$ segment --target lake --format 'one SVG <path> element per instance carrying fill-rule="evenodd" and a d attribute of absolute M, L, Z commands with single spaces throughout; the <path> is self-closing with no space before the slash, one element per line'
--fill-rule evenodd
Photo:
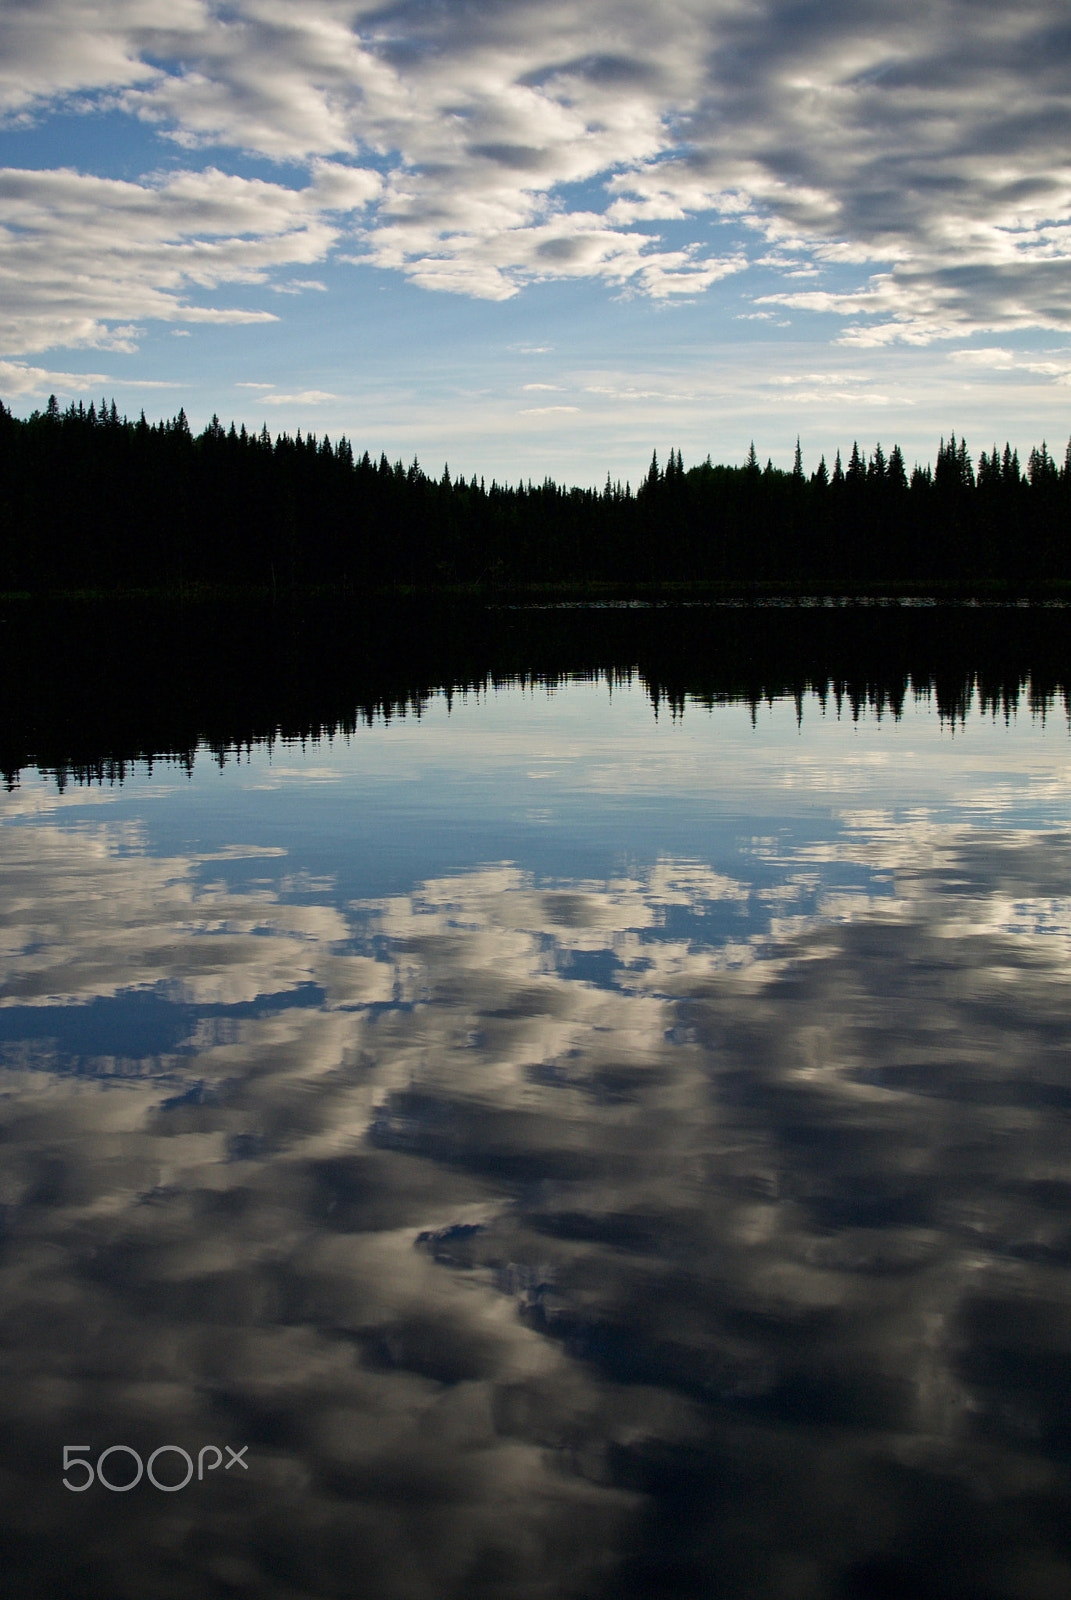
<path fill-rule="evenodd" d="M 1071 1592 L 1071 748 L 1063 612 L 964 614 L 893 607 L 844 618 L 744 611 L 660 616 L 657 650 L 641 617 L 554 613 L 544 661 L 528 614 L 498 617 L 495 649 L 448 672 L 419 629 L 405 670 L 357 647 L 362 688 L 336 675 L 322 717 L 307 653 L 274 647 L 249 700 L 201 650 L 153 689 L 116 656 L 67 664 L 69 693 L 8 705 L 0 818 L 0 1300 L 4 1594 L 101 1600 L 237 1596 L 390 1600 L 900 1600 L 1054 1600 Z M 76 714 L 81 678 L 110 674 L 107 703 Z"/>

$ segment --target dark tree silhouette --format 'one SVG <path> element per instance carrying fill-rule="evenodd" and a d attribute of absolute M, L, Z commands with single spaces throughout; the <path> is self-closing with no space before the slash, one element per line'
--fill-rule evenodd
<path fill-rule="evenodd" d="M 217 416 L 195 437 L 183 410 L 163 423 L 121 418 L 113 401 L 72 404 L 63 412 L 52 395 L 44 410 L 20 420 L 0 404 L 0 589 L 8 593 L 258 590 L 272 596 L 317 587 L 353 594 L 404 587 L 698 583 L 861 585 L 995 582 L 1028 585 L 1071 579 L 1071 445 L 1059 466 L 1044 441 L 1029 452 L 1025 474 L 1010 443 L 981 453 L 976 468 L 962 437 L 940 441 L 934 468 L 916 464 L 909 476 L 901 447 L 876 444 L 868 459 L 853 441 L 846 472 L 838 449 L 830 475 L 824 457 L 808 479 L 798 439 L 791 472 L 760 465 L 753 441 L 742 467 L 703 462 L 689 469 L 674 446 L 661 467 L 657 451 L 637 491 L 607 479 L 602 491 L 528 482 L 509 487 L 450 474 L 430 478 L 418 464 L 355 455 L 349 440 L 225 427 Z"/>

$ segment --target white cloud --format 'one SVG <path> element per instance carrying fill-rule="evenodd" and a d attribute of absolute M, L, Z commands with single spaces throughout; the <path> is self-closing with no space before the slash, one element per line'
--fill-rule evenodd
<path fill-rule="evenodd" d="M 69 392 L 77 393 L 111 381 L 107 374 L 91 373 L 75 374 L 55 371 L 23 363 L 0 360 L 0 389 L 5 395 L 15 398 L 45 394 L 54 391 L 58 394 Z"/>
<path fill-rule="evenodd" d="M 719 259 L 699 257 L 691 245 L 678 250 L 659 249 L 657 237 L 612 228 L 601 213 L 561 213 L 546 221 L 536 200 L 526 196 L 510 207 L 459 198 L 452 227 L 441 227 L 442 217 L 429 218 L 387 190 L 377 224 L 366 231 L 366 253 L 342 259 L 402 270 L 423 287 L 494 300 L 510 299 L 526 283 L 566 277 L 598 277 L 615 286 L 633 288 L 657 299 L 698 292 L 744 266 L 742 257 Z"/>
<path fill-rule="evenodd" d="M 306 389 L 291 393 L 276 393 L 263 395 L 264 404 L 274 405 L 293 404 L 313 405 L 336 401 L 340 397 L 330 392 L 314 389 Z"/>
<path fill-rule="evenodd" d="M 2 239 L 15 278 L 37 285 L 36 305 L 8 315 L 3 338 L 12 352 L 58 343 L 121 344 L 118 304 L 132 302 L 125 319 L 176 315 L 183 287 L 265 280 L 274 267 L 320 261 L 338 243 L 342 212 L 364 212 L 355 259 L 403 272 L 425 287 L 501 300 L 540 278 L 591 277 L 656 297 L 698 293 L 745 264 L 741 250 L 711 252 L 698 217 L 750 228 L 768 264 L 791 278 L 834 270 L 876 274 L 863 289 L 819 288 L 764 296 L 764 302 L 851 318 L 847 344 L 925 343 L 978 329 L 1071 328 L 1071 163 L 1067 155 L 1071 104 L 1066 17 L 1058 0 L 1026 0 L 1012 8 L 987 0 L 908 0 L 894 8 L 797 5 L 787 0 L 671 0 L 655 9 L 626 0 L 552 0 L 536 8 L 511 0 L 489 7 L 407 0 L 376 8 L 355 0 L 305 0 L 300 9 L 277 0 L 106 0 L 91 9 L 74 0 L 8 6 L 0 23 L 0 105 L 24 121 L 84 95 L 108 98 L 185 148 L 242 149 L 274 160 L 312 164 L 312 185 L 299 191 L 216 175 L 216 208 L 201 194 L 198 224 L 187 232 L 169 225 L 196 173 L 133 188 L 152 198 L 161 232 L 148 248 L 116 194 L 92 198 L 104 226 L 96 234 L 40 173 L 41 203 L 64 219 L 48 241 L 55 270 L 16 232 Z M 570 210 L 565 184 L 604 184 L 609 208 Z M 691 239 L 670 243 L 645 230 L 662 221 L 691 227 Z M 386 177 L 350 165 L 373 158 Z M 284 218 L 283 194 L 304 196 Z"/>
<path fill-rule="evenodd" d="M 1013 351 L 1001 348 L 975 348 L 955 351 L 951 352 L 951 359 L 971 367 L 982 367 L 988 370 L 1008 370 L 1016 364 Z"/>
<path fill-rule="evenodd" d="M 0 392 L 10 397 L 47 395 L 54 392 L 58 396 L 83 394 L 89 389 L 114 383 L 114 376 L 104 373 L 74 373 L 49 369 L 24 363 L 0 360 Z M 177 387 L 174 383 L 164 380 L 132 379 L 124 378 L 123 382 L 126 388 L 166 389 Z"/>
<path fill-rule="evenodd" d="M 1020 373 L 1048 379 L 1061 386 L 1071 385 L 1071 349 L 1048 352 L 1046 357 L 1038 359 L 1037 354 L 1019 354 L 1003 348 L 986 348 L 955 351 L 951 353 L 951 359 L 970 368 L 987 373 Z"/>
<path fill-rule="evenodd" d="M 641 389 L 630 383 L 623 382 L 616 384 L 585 385 L 585 393 L 598 395 L 611 400 L 628 402 L 654 400 L 667 403 L 692 400 L 696 397 L 694 392 L 688 392 L 666 387 Z"/>
<path fill-rule="evenodd" d="M 891 403 L 890 395 L 872 390 L 870 377 L 864 373 L 838 372 L 779 374 L 770 380 L 772 387 L 790 390 L 792 404 L 812 404 L 820 406 L 838 403 L 857 405 L 885 406 Z M 909 405 L 914 404 L 909 395 L 898 395 L 896 404 Z"/>
<path fill-rule="evenodd" d="M 205 306 L 190 299 L 190 293 L 236 283 L 261 284 L 275 266 L 320 261 L 337 236 L 337 226 L 326 214 L 373 195 L 380 180 L 373 174 L 317 162 L 310 185 L 301 189 L 228 175 L 214 168 L 138 183 L 96 177 L 65 169 L 46 171 L 0 169 L 0 347 L 22 352 L 61 344 L 130 349 L 138 329 L 130 318 L 209 323 L 256 323 L 276 320 L 271 313 L 236 307 Z"/>

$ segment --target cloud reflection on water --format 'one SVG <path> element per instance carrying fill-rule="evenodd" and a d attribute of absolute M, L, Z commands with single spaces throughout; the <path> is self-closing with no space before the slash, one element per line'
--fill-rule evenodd
<path fill-rule="evenodd" d="M 477 1596 L 725 1593 L 765 1600 L 899 1593 L 1042 1597 L 1071 1589 L 1066 1529 L 1071 1412 L 1065 1377 L 1071 1306 L 1070 834 L 902 821 L 860 812 L 837 838 L 785 847 L 774 889 L 682 859 L 602 882 L 542 882 L 510 863 L 489 864 L 351 906 L 289 903 L 271 883 L 235 890 L 225 879 L 235 848 L 159 858 L 108 822 L 64 830 L 50 817 L 4 831 L 5 1005 L 61 1009 L 150 991 L 199 1011 L 179 1052 L 57 1074 L 47 1051 L 3 1057 L 4 1236 L 0 1328 L 7 1356 L 0 1463 L 10 1506 L 7 1563 L 28 1594 L 46 1571 L 71 1594 Z M 250 1444 L 250 1474 L 175 1495 L 71 1496 L 59 1487 L 62 1442 Z M 814 872 L 835 859 L 891 875 L 891 890 L 838 891 L 810 907 Z M 763 894 L 774 919 L 763 933 L 696 935 L 705 917 Z M 679 910 L 696 919 L 679 938 L 668 919 Z M 597 983 L 578 962 L 603 956 Z"/>

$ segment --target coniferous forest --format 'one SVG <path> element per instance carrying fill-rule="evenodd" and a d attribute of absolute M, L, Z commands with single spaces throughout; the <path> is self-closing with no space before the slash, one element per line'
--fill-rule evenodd
<path fill-rule="evenodd" d="M 661 464 L 656 455 L 638 488 L 607 481 L 602 491 L 531 482 L 514 486 L 426 474 L 419 465 L 356 456 L 348 440 L 225 429 L 218 419 L 194 436 L 184 414 L 158 424 L 120 417 L 114 402 L 60 408 L 53 397 L 45 410 L 20 420 L 0 404 L 0 592 L 18 593 L 170 591 L 237 585 L 272 593 L 321 586 L 355 594 L 398 587 L 701 584 L 821 585 L 853 591 L 874 583 L 1033 586 L 1071 579 L 1071 446 L 1059 464 L 1043 442 L 1022 463 L 1011 447 L 993 445 L 974 459 L 962 439 L 942 440 L 934 466 L 907 467 L 900 447 L 851 452 L 806 474 L 798 447 L 792 472 L 761 465 L 753 446 L 744 466 L 686 465 L 674 448 Z"/>

